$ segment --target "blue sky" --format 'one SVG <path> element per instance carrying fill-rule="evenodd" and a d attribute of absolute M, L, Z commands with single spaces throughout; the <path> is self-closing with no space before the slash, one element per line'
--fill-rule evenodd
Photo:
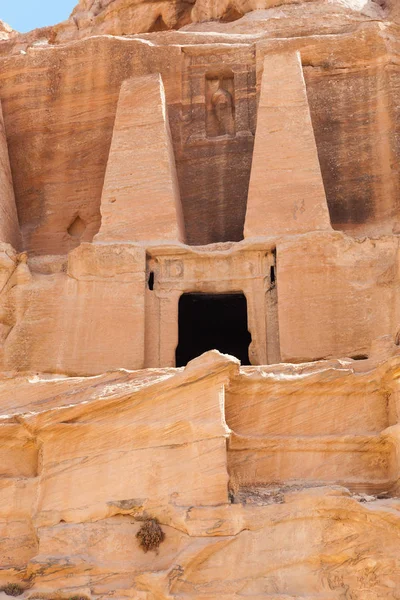
<path fill-rule="evenodd" d="M 7 23 L 16 30 L 21 32 L 25 32 L 35 28 L 55 24 L 68 18 L 73 9 L 79 0 L 0 0 L 0 19 Z"/>

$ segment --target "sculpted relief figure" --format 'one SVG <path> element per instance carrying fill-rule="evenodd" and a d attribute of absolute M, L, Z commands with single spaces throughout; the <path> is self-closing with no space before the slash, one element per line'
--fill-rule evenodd
<path fill-rule="evenodd" d="M 234 85 L 233 77 L 227 77 L 215 76 L 206 79 L 206 125 L 207 137 L 216 137 L 228 135 L 235 136 L 235 106 L 233 93 Z"/>
<path fill-rule="evenodd" d="M 221 86 L 213 94 L 211 100 L 214 109 L 215 115 L 219 125 L 219 130 L 218 135 L 234 135 L 235 131 L 233 112 L 233 99 L 231 94 Z"/>

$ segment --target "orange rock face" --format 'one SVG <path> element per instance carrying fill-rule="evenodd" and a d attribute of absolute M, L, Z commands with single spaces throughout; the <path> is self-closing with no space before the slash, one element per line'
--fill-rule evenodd
<path fill-rule="evenodd" d="M 0 22 L 0 599 L 145 600 L 400 600 L 400 408 L 399 399 L 400 345 L 399 190 L 400 9 L 396 0 L 159 0 L 81 0 L 68 21 L 21 35 Z"/>
<path fill-rule="evenodd" d="M 0 21 L 0 41 L 4 41 L 16 36 L 17 36 L 17 32 L 12 29 L 8 24 L 1 20 Z"/>

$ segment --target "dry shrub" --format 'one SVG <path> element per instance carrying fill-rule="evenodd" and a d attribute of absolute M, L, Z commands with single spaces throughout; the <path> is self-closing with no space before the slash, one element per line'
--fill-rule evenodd
<path fill-rule="evenodd" d="M 139 540 L 139 544 L 145 553 L 149 551 L 157 551 L 160 545 L 165 539 L 165 535 L 157 519 L 146 519 L 142 524 L 139 530 L 136 535 L 137 539 Z"/>
<path fill-rule="evenodd" d="M 5 586 L 1 588 L 1 591 L 5 593 L 7 595 L 15 597 L 22 595 L 24 591 L 23 587 L 16 583 L 10 583 Z"/>

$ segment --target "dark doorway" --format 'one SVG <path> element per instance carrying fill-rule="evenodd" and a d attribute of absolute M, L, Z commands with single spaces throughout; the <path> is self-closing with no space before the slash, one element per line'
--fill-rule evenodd
<path fill-rule="evenodd" d="M 217 294 L 187 293 L 181 296 L 179 303 L 179 342 L 176 352 L 176 367 L 184 366 L 194 358 L 209 350 L 216 349 L 223 353 L 229 354 L 238 358 L 243 365 L 250 365 L 248 350 L 251 340 L 251 336 L 248 330 L 247 315 L 247 302 L 243 293 L 225 294 Z"/>

